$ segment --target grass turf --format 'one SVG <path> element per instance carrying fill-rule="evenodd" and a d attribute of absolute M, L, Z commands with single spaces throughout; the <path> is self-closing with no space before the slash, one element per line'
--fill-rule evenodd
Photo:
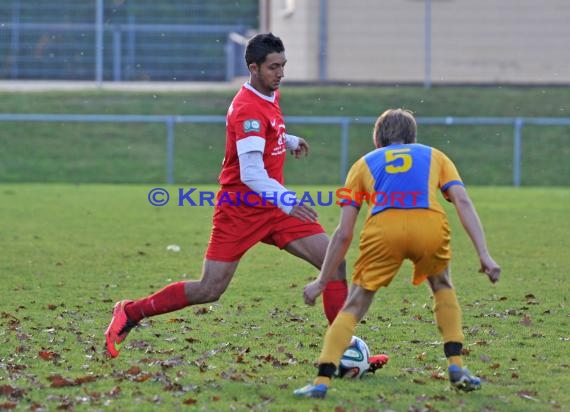
<path fill-rule="evenodd" d="M 190 407 L 195 410 L 423 410 L 508 411 L 567 410 L 570 398 L 565 389 L 570 383 L 569 326 L 567 294 L 569 226 L 567 220 L 569 189 L 473 187 L 470 192 L 485 226 L 491 251 L 503 268 L 503 279 L 494 287 L 477 270 L 477 258 L 455 215 L 451 215 L 454 254 L 452 272 L 463 308 L 467 366 L 485 380 L 481 392 L 459 395 L 447 389 L 441 343 L 431 313 L 432 303 L 426 288 L 410 286 L 410 265 L 405 265 L 389 289 L 382 290 L 357 332 L 375 352 L 384 352 L 392 356 L 389 365 L 375 374 L 358 381 L 336 381 L 325 401 L 292 399 L 292 390 L 311 381 L 326 321 L 320 307 L 311 308 L 302 304 L 302 286 L 317 274 L 308 264 L 266 245 L 259 245 L 245 256 L 226 294 L 217 302 L 149 319 L 131 333 L 119 358 L 110 360 L 103 356 L 103 336 L 115 300 L 144 296 L 173 281 L 199 278 L 203 252 L 208 239 L 212 208 L 169 205 L 155 208 L 147 202 L 147 193 L 154 185 L 1 184 L 0 189 L 0 275 L 4 284 L 0 308 L 0 408 L 4 409 L 131 410 L 177 410 Z M 319 207 L 320 220 L 330 234 L 337 223 L 337 207 Z M 170 243 L 182 246 L 179 254 L 166 251 Z M 349 253 L 349 264 L 353 263 L 358 249 L 354 243 Z M 300 190 L 336 190 L 330 187 L 296 187 Z M 200 186 L 200 190 L 216 190 L 210 186 Z"/>
<path fill-rule="evenodd" d="M 0 130 L 0 182 L 137 183 L 165 182 L 166 178 L 166 127 L 162 124 L 73 123 L 28 123 L 2 122 Z M 425 89 L 417 87 L 297 87 L 285 84 L 282 91 L 282 106 L 285 116 L 376 116 L 389 107 L 404 107 L 412 110 L 417 117 L 444 116 L 478 117 L 569 117 L 570 87 L 503 88 L 454 87 Z M 235 91 L 223 92 L 68 92 L 0 93 L 0 113 L 34 113 L 196 115 L 207 114 L 224 115 Z M 419 128 L 418 141 L 441 148 L 456 162 L 468 184 L 487 185 L 511 185 L 513 180 L 513 126 L 432 126 L 424 125 Z M 568 126 L 524 126 L 522 132 L 521 182 L 528 186 L 566 186 L 570 184 L 570 147 L 566 142 Z M 177 183 L 215 183 L 225 146 L 224 124 L 178 124 L 175 128 L 174 178 Z M 310 162 L 287 162 L 287 179 L 290 184 L 339 184 L 340 128 L 335 126 L 289 124 L 290 133 L 306 137 L 311 145 L 313 155 Z M 349 164 L 371 148 L 371 125 L 354 125 L 350 127 Z"/>

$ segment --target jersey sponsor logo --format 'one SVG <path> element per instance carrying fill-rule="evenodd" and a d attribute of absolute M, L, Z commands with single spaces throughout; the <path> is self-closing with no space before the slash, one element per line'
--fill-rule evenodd
<path fill-rule="evenodd" d="M 271 153 L 271 156 L 277 156 L 281 155 L 286 152 L 287 149 L 283 146 L 276 146 Z"/>
<path fill-rule="evenodd" d="M 273 149 L 271 153 L 272 156 L 277 156 L 281 155 L 286 152 L 285 140 L 284 136 L 284 132 L 283 132 L 278 135 L 277 144 Z"/>
<path fill-rule="evenodd" d="M 249 119 L 251 120 L 245 120 L 243 123 L 243 127 L 244 133 L 256 132 L 260 132 L 260 126 L 261 124 L 259 120 L 253 119 Z"/>

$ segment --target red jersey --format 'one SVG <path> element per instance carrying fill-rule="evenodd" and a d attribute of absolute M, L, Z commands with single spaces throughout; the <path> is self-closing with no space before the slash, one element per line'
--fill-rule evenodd
<path fill-rule="evenodd" d="M 253 88 L 249 83 L 245 83 L 234 98 L 228 110 L 226 121 L 226 149 L 221 172 L 219 176 L 219 182 L 223 188 L 246 192 L 250 190 L 240 179 L 239 154 L 255 150 L 262 151 L 264 164 L 269 177 L 284 185 L 283 171 L 286 155 L 286 151 L 284 135 L 286 131 L 281 110 L 279 104 L 280 93 L 277 89 L 271 97 L 263 95 Z"/>

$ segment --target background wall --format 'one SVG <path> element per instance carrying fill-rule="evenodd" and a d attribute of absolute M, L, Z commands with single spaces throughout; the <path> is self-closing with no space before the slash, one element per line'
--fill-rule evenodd
<path fill-rule="evenodd" d="M 424 82 L 427 71 L 433 83 L 570 83 L 570 49 L 566 44 L 570 34 L 570 2 L 566 0 L 547 0 L 540 2 L 532 0 L 431 0 L 431 18 L 427 24 L 431 24 L 430 52 L 426 57 L 426 0 L 322 0 L 318 1 L 300 0 L 295 1 L 271 0 L 270 29 L 285 38 L 292 63 L 287 74 L 291 80 L 318 80 L 319 46 L 324 39 L 326 47 L 326 63 L 327 80 L 337 81 L 386 82 Z M 326 17 L 319 14 L 319 3 L 326 3 Z M 326 28 L 324 37 L 319 37 L 319 28 L 324 24 Z"/>

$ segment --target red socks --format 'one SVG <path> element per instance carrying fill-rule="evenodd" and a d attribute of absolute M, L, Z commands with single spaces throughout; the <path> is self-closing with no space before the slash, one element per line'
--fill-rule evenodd
<path fill-rule="evenodd" d="M 324 290 L 322 295 L 324 311 L 329 323 L 332 324 L 332 323 L 342 308 L 348 294 L 348 288 L 345 280 L 337 280 L 333 281 L 329 281 Z"/>
<path fill-rule="evenodd" d="M 184 292 L 185 286 L 185 282 L 181 281 L 168 285 L 157 292 L 147 297 L 137 300 L 125 305 L 125 311 L 128 318 L 132 321 L 138 323 L 141 319 L 178 310 L 188 306 L 188 300 Z"/>
<path fill-rule="evenodd" d="M 186 307 L 189 303 L 184 291 L 185 287 L 185 282 L 181 281 L 170 284 L 157 292 L 147 297 L 137 300 L 125 305 L 125 311 L 129 319 L 134 322 L 138 322 L 144 318 L 175 311 Z M 343 306 L 348 293 L 347 283 L 343 280 L 329 281 L 323 292 L 323 303 L 325 314 L 328 320 L 329 324 L 331 324 Z"/>

